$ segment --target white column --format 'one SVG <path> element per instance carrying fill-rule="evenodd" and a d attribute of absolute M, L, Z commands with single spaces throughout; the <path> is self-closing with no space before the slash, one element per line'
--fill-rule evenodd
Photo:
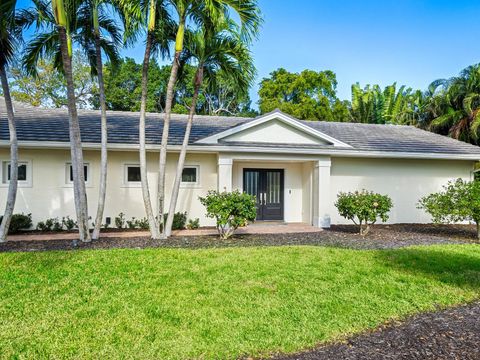
<path fill-rule="evenodd" d="M 323 157 L 314 163 L 313 190 L 313 194 L 312 198 L 313 204 L 313 225 L 318 227 L 329 228 L 331 221 L 330 213 L 331 205 L 331 193 L 330 179 L 331 161 L 330 157 Z"/>
<path fill-rule="evenodd" d="M 233 174 L 232 170 L 233 160 L 230 158 L 219 156 L 218 161 L 218 191 L 221 192 L 225 191 L 230 192 L 232 191 L 233 183 Z"/>

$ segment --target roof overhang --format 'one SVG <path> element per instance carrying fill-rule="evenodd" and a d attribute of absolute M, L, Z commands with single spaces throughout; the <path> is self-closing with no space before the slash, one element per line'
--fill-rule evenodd
<path fill-rule="evenodd" d="M 278 148 L 255 146 L 230 146 L 222 144 L 217 145 L 189 145 L 188 151 L 196 153 L 256 153 L 269 154 L 300 155 L 309 157 L 320 156 L 344 157 L 371 158 L 404 159 L 446 160 L 469 161 L 480 161 L 480 154 L 458 154 L 436 153 L 403 152 L 383 151 L 372 151 L 333 147 L 328 149 L 308 148 Z M 28 149 L 33 149 L 54 150 L 58 149 L 69 150 L 70 146 L 69 142 L 33 141 L 18 141 L 19 148 Z M 109 151 L 139 151 L 139 145 L 135 144 L 109 143 L 108 146 Z M 102 148 L 100 143 L 83 143 L 81 147 L 85 150 L 93 150 L 98 151 Z M 160 145 L 147 144 L 146 151 L 160 151 Z M 168 151 L 173 152 L 179 152 L 181 149 L 181 145 L 168 145 Z M 10 144 L 4 140 L 0 142 L 0 148 L 9 148 Z"/>
<path fill-rule="evenodd" d="M 352 148 L 349 144 L 345 143 L 306 125 L 294 118 L 278 110 L 275 111 L 258 117 L 253 120 L 221 132 L 196 141 L 196 144 L 206 144 L 213 145 L 222 142 L 221 140 L 254 128 L 271 121 L 276 120 L 281 122 L 311 137 L 316 138 L 327 143 L 333 147 Z"/>

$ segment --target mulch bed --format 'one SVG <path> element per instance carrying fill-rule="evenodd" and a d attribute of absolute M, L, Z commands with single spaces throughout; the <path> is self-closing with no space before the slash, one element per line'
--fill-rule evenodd
<path fill-rule="evenodd" d="M 343 343 L 329 345 L 305 352 L 292 355 L 275 357 L 276 360 L 318 360 L 327 359 L 360 360 L 426 359 L 443 359 L 480 360 L 480 302 L 447 310 L 424 314 L 419 314 L 400 324 L 390 324 L 375 331 L 354 337 Z"/>
<path fill-rule="evenodd" d="M 206 248 L 229 247 L 301 245 L 326 246 L 359 249 L 386 249 L 404 247 L 414 245 L 426 245 L 465 242 L 476 242 L 475 225 L 442 225 L 420 224 L 397 224 L 395 225 L 376 225 L 370 234 L 363 238 L 357 234 L 357 228 L 349 225 L 338 225 L 322 232 L 311 233 L 283 234 L 240 235 L 224 241 L 215 236 L 174 236 L 164 241 L 155 241 L 147 237 L 113 238 L 104 238 L 87 243 L 69 240 L 56 240 L 12 241 L 0 244 L 0 252 L 13 251 L 71 250 L 80 249 L 140 248 Z"/>

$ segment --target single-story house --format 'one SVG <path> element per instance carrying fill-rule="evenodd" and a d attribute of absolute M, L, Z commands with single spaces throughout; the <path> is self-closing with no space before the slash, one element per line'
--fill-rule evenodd
<path fill-rule="evenodd" d="M 258 220 L 271 220 L 308 223 L 321 227 L 347 222 L 337 213 L 334 203 L 338 192 L 366 189 L 389 195 L 394 203 L 389 222 L 394 223 L 415 223 L 430 222 L 430 217 L 415 207 L 420 197 L 440 189 L 447 181 L 457 178 L 471 179 L 475 163 L 480 160 L 480 148 L 409 126 L 344 123 L 298 120 L 278 110 L 255 118 L 245 118 L 210 116 L 195 116 L 177 210 L 187 212 L 188 218 L 199 218 L 201 225 L 213 225 L 212 219 L 205 218 L 205 211 L 198 199 L 212 189 L 227 190 L 237 189 L 256 195 L 258 206 Z M 49 218 L 75 215 L 70 164 L 68 116 L 66 109 L 41 109 L 15 102 L 15 110 L 19 143 L 20 179 L 15 212 L 31 213 L 34 223 Z M 108 179 L 105 215 L 113 223 L 114 217 L 123 212 L 127 218 L 145 216 L 141 192 L 138 149 L 138 112 L 108 112 L 109 142 Z M 96 212 L 100 167 L 100 111 L 80 110 L 79 114 L 83 142 L 87 191 L 90 213 Z M 148 113 L 147 117 L 148 171 L 152 197 L 156 196 L 156 178 L 163 114 Z M 4 208 L 8 184 L 9 151 L 8 130 L 4 101 L 0 98 L 0 208 Z M 167 168 L 167 203 L 186 122 L 186 115 L 172 115 Z"/>

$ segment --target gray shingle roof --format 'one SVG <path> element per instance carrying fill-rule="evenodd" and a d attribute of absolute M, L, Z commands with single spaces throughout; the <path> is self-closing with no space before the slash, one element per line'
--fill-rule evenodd
<path fill-rule="evenodd" d="M 336 139 L 351 145 L 354 150 L 373 151 L 423 153 L 462 154 L 480 155 L 480 147 L 475 146 L 449 138 L 408 126 L 344 123 L 313 121 L 303 121 L 301 122 Z M 15 109 L 18 137 L 20 141 L 46 141 L 69 142 L 68 125 L 68 114 L 66 109 L 49 109 L 37 108 L 15 102 Z M 138 144 L 138 112 L 108 112 L 109 132 L 109 142 L 117 144 Z M 253 120 L 250 118 L 223 117 L 217 116 L 196 116 L 190 139 L 190 143 Z M 79 110 L 79 116 L 83 142 L 92 143 L 100 143 L 100 116 L 99 111 L 87 110 Z M 163 114 L 147 113 L 146 139 L 148 144 L 159 144 L 161 137 Z M 173 145 L 182 144 L 187 115 L 172 115 L 169 143 Z M 9 136 L 4 103 L 4 99 L 0 97 L 0 140 L 8 140 Z M 300 147 L 292 144 L 287 147 Z M 240 144 L 245 147 L 250 144 Z"/>

